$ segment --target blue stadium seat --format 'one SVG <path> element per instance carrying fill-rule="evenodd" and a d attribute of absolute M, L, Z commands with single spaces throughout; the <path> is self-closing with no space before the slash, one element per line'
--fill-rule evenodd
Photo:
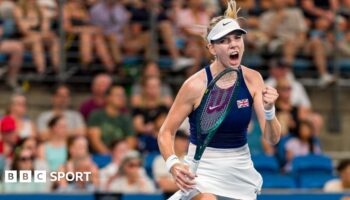
<path fill-rule="evenodd" d="M 297 187 L 296 182 L 294 178 L 290 176 L 284 175 L 277 175 L 279 174 L 274 175 L 270 174 L 271 175 L 263 175 L 263 188 L 276 189 L 292 189 Z"/>
<path fill-rule="evenodd" d="M 144 160 L 144 166 L 148 176 L 151 178 L 153 178 L 153 173 L 152 168 L 154 159 L 159 155 L 161 155 L 157 152 L 153 152 L 151 153 L 147 153 L 149 154 L 145 155 Z"/>
<path fill-rule="evenodd" d="M 304 188 L 311 189 L 311 188 L 316 189 L 322 189 L 325 183 L 330 180 L 336 178 L 332 175 L 325 174 L 313 175 L 315 174 L 308 175 L 306 174 L 299 177 L 299 186 L 300 188 Z"/>
<path fill-rule="evenodd" d="M 164 200 L 163 195 L 159 194 L 126 194 L 121 197 L 121 200 L 141 200 L 139 199 L 146 200 Z"/>
<path fill-rule="evenodd" d="M 295 157 L 292 161 L 292 171 L 295 175 L 300 176 L 304 174 L 309 174 L 309 175 L 313 174 L 317 175 L 321 174 L 325 174 L 332 175 L 333 166 L 332 165 L 332 160 L 328 157 L 325 155 L 316 155 L 310 154 L 310 155 Z"/>
<path fill-rule="evenodd" d="M 273 156 L 271 156 L 263 154 L 258 154 L 260 155 L 254 155 L 252 156 L 252 160 L 257 171 L 258 171 L 262 174 L 278 174 L 279 172 L 279 165 L 277 159 Z"/>
<path fill-rule="evenodd" d="M 92 158 L 93 160 L 97 165 L 99 169 L 103 168 L 104 167 L 112 161 L 112 159 L 111 155 L 95 154 L 93 154 Z"/>

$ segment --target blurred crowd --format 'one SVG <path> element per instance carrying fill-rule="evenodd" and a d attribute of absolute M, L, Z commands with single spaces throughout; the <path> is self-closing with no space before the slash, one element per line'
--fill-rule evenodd
<path fill-rule="evenodd" d="M 1 69 L 1 74 L 8 73 L 7 84 L 12 88 L 17 86 L 17 75 L 23 63 L 23 57 L 29 56 L 36 68 L 37 74 L 57 73 L 60 68 L 60 50 L 63 46 L 66 51 L 74 50 L 83 71 L 89 70 L 91 63 L 96 61 L 101 63 L 105 71 L 117 75 L 123 74 L 123 61 L 128 56 L 137 56 L 146 61 L 154 61 L 154 54 L 170 56 L 172 62 L 169 67 L 175 70 L 187 69 L 185 74 L 190 75 L 197 71 L 203 63 L 208 63 L 212 58 L 206 49 L 206 42 L 203 37 L 212 17 L 222 13 L 226 5 L 226 0 L 82 0 L 69 0 L 63 5 L 59 5 L 59 1 L 53 0 L 0 0 L 0 54 L 7 55 L 6 64 L 6 69 Z M 302 57 L 311 59 L 319 74 L 320 85 L 327 85 L 334 80 L 332 75 L 328 72 L 329 60 L 334 54 L 335 47 L 339 57 L 350 57 L 350 34 L 349 30 L 350 0 L 236 0 L 240 9 L 241 23 L 249 32 L 246 38 L 246 54 L 254 53 L 266 56 L 281 56 L 289 64 L 293 66 L 296 57 Z M 64 43 L 59 42 L 60 24 L 65 32 Z"/>
<path fill-rule="evenodd" d="M 89 182 L 63 180 L 46 184 L 39 183 L 31 184 L 20 183 L 2 184 L 3 192 L 39 192 L 60 191 L 64 192 L 85 191 L 101 191 L 127 193 L 153 193 L 159 191 L 172 193 L 178 189 L 170 174 L 166 170 L 165 163 L 159 152 L 157 141 L 157 134 L 174 100 L 174 91 L 167 83 L 156 61 L 152 60 L 152 32 L 155 24 L 159 36 L 158 41 L 164 48 L 158 48 L 160 54 L 169 55 L 173 60 L 171 68 L 175 70 L 183 70 L 187 76 L 199 70 L 203 63 L 207 63 L 212 59 L 206 50 L 206 41 L 202 38 L 211 17 L 222 13 L 226 6 L 226 0 L 77 0 L 68 0 L 63 6 L 63 27 L 67 34 L 66 44 L 60 44 L 58 36 L 59 24 L 59 9 L 58 2 L 54 0 L 0 0 L 0 53 L 8 54 L 7 67 L 7 84 L 11 87 L 17 87 L 17 75 L 23 63 L 23 54 L 30 52 L 38 74 L 57 73 L 60 67 L 59 53 L 60 45 L 68 49 L 72 47 L 72 41 L 79 40 L 78 49 L 82 70 L 88 70 L 91 63 L 96 59 L 103 64 L 105 72 L 95 76 L 91 85 L 91 97 L 82 102 L 79 109 L 71 109 L 70 102 L 72 92 L 70 86 L 62 84 L 52 89 L 52 108 L 31 119 L 27 113 L 26 95 L 14 94 L 10 99 L 5 113 L 0 117 L 0 170 L 39 170 L 69 172 L 93 172 Z M 293 62 L 297 56 L 311 57 L 319 75 L 320 85 L 327 85 L 333 81 L 333 77 L 327 70 L 328 60 L 334 50 L 335 44 L 339 43 L 341 57 L 350 56 L 350 31 L 348 21 L 350 14 L 350 0 L 236 0 L 241 10 L 241 24 L 249 33 L 246 38 L 246 53 L 259 53 L 271 57 L 267 63 L 269 74 L 266 84 L 276 87 L 280 96 L 276 104 L 276 115 L 282 125 L 283 130 L 281 142 L 276 146 L 271 146 L 262 139 L 256 117 L 252 119 L 248 132 L 248 139 L 252 154 L 265 154 L 274 156 L 278 159 L 282 173 L 290 173 L 292 160 L 298 156 L 313 154 L 322 154 L 322 148 L 318 137 L 323 127 L 323 119 L 320 114 L 314 111 L 306 91 L 301 83 L 296 80 L 293 74 Z M 141 56 L 145 61 L 141 69 L 141 79 L 132 85 L 130 94 L 126 93 L 124 85 L 114 85 L 112 77 L 120 74 L 124 57 L 131 55 Z M 338 168 L 340 179 L 326 185 L 326 191 L 350 189 L 349 171 L 350 161 L 344 161 Z M 185 121 L 175 136 L 175 151 L 178 157 L 183 158 L 187 153 L 189 124 Z M 152 25 L 151 20 L 157 21 Z"/>

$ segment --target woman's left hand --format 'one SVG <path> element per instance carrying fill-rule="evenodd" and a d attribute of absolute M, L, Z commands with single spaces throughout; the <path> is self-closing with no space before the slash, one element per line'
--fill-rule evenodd
<path fill-rule="evenodd" d="M 276 89 L 272 87 L 266 85 L 262 92 L 263 100 L 263 105 L 265 110 L 269 110 L 272 109 L 279 95 Z"/>

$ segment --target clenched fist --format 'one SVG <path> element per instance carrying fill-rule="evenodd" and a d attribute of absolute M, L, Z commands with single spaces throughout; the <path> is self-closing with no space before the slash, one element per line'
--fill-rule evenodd
<path fill-rule="evenodd" d="M 262 92 L 263 104 L 265 110 L 269 110 L 272 109 L 279 95 L 276 89 L 272 87 L 266 85 Z"/>

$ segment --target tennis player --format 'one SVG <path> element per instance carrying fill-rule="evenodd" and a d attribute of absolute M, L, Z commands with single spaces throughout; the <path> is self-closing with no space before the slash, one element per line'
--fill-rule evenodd
<path fill-rule="evenodd" d="M 158 138 L 159 147 L 164 158 L 168 169 L 174 178 L 179 188 L 183 191 L 191 191 L 190 199 L 198 200 L 227 199 L 238 199 L 251 200 L 256 199 L 262 185 L 262 177 L 254 168 L 247 143 L 247 130 L 253 107 L 257 115 L 264 139 L 271 144 L 276 144 L 280 138 L 281 127 L 275 116 L 275 102 L 278 97 L 277 91 L 273 88 L 265 85 L 261 76 L 258 72 L 240 64 L 244 51 L 243 35 L 247 32 L 241 29 L 237 21 L 237 12 L 235 0 L 230 0 L 224 16 L 213 18 L 207 32 L 208 48 L 215 59 L 209 66 L 193 75 L 183 84 L 167 117 L 160 131 Z M 174 152 L 174 137 L 177 129 L 184 120 L 189 116 L 190 128 L 190 144 L 186 161 L 193 159 L 197 142 L 196 129 L 196 109 L 200 104 L 208 83 L 219 73 L 227 67 L 237 68 L 240 72 L 241 80 L 238 94 L 229 113 L 221 124 L 205 151 L 200 161 L 199 166 L 195 175 L 190 172 L 187 164 L 179 161 Z"/>

